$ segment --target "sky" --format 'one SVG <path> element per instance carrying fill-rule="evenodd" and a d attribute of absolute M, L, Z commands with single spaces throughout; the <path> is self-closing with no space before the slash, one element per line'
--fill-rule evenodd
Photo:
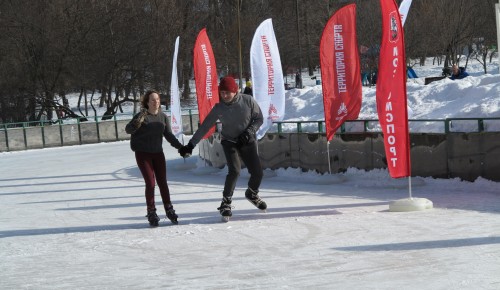
<path fill-rule="evenodd" d="M 172 225 L 165 217 L 158 191 L 155 195 L 161 219 L 159 228 L 150 228 L 145 217 L 144 185 L 128 141 L 0 153 L 0 289 L 306 289 L 482 289 L 500 289 L 500 183 L 480 178 L 472 182 L 455 179 L 411 178 L 412 197 L 430 199 L 433 209 L 409 212 L 389 212 L 389 202 L 408 198 L 409 179 L 391 179 L 386 170 L 361 171 L 352 168 L 341 174 L 321 175 L 289 168 L 266 172 L 259 194 L 269 205 L 266 213 L 257 210 L 243 197 L 249 173 L 243 170 L 233 197 L 233 216 L 230 222 L 222 223 L 218 212 L 226 170 L 209 168 L 197 158 L 197 147 L 193 156 L 184 161 L 165 140 L 163 146 L 167 161 L 167 175 L 173 203 L 179 217 L 179 225 Z M 420 79 L 407 81 L 409 102 L 415 117 L 434 118 L 448 116 L 499 117 L 499 77 L 497 64 L 495 74 L 485 75 L 469 67 L 470 78 L 457 81 L 444 80 L 425 86 L 422 78 L 438 74 L 431 68 L 415 69 Z M 316 92 L 320 87 L 306 84 L 306 88 L 287 91 L 288 119 L 315 118 L 321 103 Z M 365 88 L 361 116 L 373 118 L 373 88 Z"/>

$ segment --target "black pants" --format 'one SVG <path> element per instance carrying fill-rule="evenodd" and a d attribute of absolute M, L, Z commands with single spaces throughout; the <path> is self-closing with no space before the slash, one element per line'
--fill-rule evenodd
<path fill-rule="evenodd" d="M 257 144 L 255 141 L 239 147 L 236 143 L 224 140 L 220 143 L 222 144 L 226 159 L 228 168 L 228 172 L 225 181 L 223 196 L 227 197 L 231 197 L 236 186 L 236 183 L 241 171 L 241 160 L 244 162 L 250 175 L 250 178 L 248 182 L 248 187 L 257 192 L 260 186 L 263 176 L 263 172 L 257 150 Z"/>

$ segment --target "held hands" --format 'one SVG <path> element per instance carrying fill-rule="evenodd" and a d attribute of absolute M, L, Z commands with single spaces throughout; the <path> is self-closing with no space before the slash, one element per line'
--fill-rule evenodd
<path fill-rule="evenodd" d="M 180 157 L 186 158 L 190 157 L 194 148 L 194 145 L 190 142 L 188 142 L 188 144 L 178 149 L 178 153 L 182 156 Z"/>

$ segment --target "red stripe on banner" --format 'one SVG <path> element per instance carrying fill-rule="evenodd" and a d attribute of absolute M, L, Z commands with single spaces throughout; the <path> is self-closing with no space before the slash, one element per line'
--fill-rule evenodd
<path fill-rule="evenodd" d="M 200 31 L 197 37 L 193 51 L 193 58 L 195 82 L 199 115 L 199 120 L 201 124 L 215 104 L 219 102 L 218 79 L 215 59 L 210 41 L 205 28 Z M 205 139 L 213 134 L 215 130 L 215 126 L 202 138 Z"/>
<path fill-rule="evenodd" d="M 384 138 L 385 151 L 389 172 L 392 178 L 409 177 L 411 172 L 407 108 L 406 83 L 406 70 L 404 37 L 401 20 L 397 5 L 394 0 L 380 0 L 382 13 L 382 39 L 380 53 L 379 64 L 376 88 L 376 98 L 379 121 L 383 130 Z"/>
<path fill-rule="evenodd" d="M 327 140 L 330 141 L 333 137 L 336 131 L 342 124 L 346 120 L 352 120 L 357 119 L 360 111 L 362 99 L 362 88 L 360 72 L 360 64 L 356 31 L 356 4 L 350 4 L 338 10 L 328 21 L 323 31 L 320 43 L 320 59 L 322 82 L 324 108 Z"/>

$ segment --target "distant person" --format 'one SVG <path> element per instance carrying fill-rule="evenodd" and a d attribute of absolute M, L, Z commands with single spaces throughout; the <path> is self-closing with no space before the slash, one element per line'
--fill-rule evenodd
<path fill-rule="evenodd" d="M 377 81 L 377 72 L 375 71 L 376 72 L 372 72 L 370 75 L 370 84 L 372 85 L 376 85 Z"/>
<path fill-rule="evenodd" d="M 249 95 L 253 96 L 251 95 L 253 95 L 252 85 L 251 81 L 247 81 L 246 84 L 246 86 L 243 93 Z"/>
<path fill-rule="evenodd" d="M 451 80 L 462 79 L 469 76 L 470 75 L 466 72 L 464 67 L 458 67 L 458 65 L 457 64 L 453 64 L 452 69 L 452 73 L 450 77 Z"/>
<path fill-rule="evenodd" d="M 295 76 L 295 86 L 296 88 L 300 88 L 301 90 L 302 86 L 302 78 L 300 72 L 301 71 L 298 71 Z"/>
<path fill-rule="evenodd" d="M 241 168 L 241 164 L 240 157 L 244 163 L 250 175 L 248 183 L 248 187 L 245 192 L 245 197 L 255 206 L 259 209 L 264 210 L 267 208 L 267 204 L 260 198 L 258 194 L 263 176 L 263 171 L 257 149 L 256 133 L 263 122 L 263 116 L 258 104 L 253 97 L 245 94 L 239 94 L 237 85 L 235 81 L 232 77 L 224 77 L 221 81 L 219 85 L 220 102 L 213 107 L 192 137 L 188 144 L 179 149 L 179 154 L 183 157 L 189 156 L 196 145 L 215 123 L 219 120 L 222 124 L 221 137 L 221 144 L 227 161 L 228 173 L 225 180 L 221 205 L 218 209 L 222 217 L 223 221 L 227 222 L 232 215 L 232 199 L 237 180 L 240 174 Z"/>
<path fill-rule="evenodd" d="M 362 85 L 364 86 L 368 86 L 370 84 L 368 78 L 368 73 L 366 72 L 361 72 Z"/>
<path fill-rule="evenodd" d="M 132 151 L 134 151 L 137 164 L 145 181 L 145 194 L 147 210 L 147 216 L 150 226 L 158 226 L 160 220 L 156 212 L 155 201 L 155 180 L 157 182 L 167 217 L 172 223 L 177 224 L 177 216 L 171 202 L 169 190 L 167 183 L 165 155 L 162 148 L 163 136 L 174 148 L 179 149 L 182 145 L 173 134 L 171 128 L 167 115 L 160 108 L 161 103 L 159 93 L 155 91 L 147 91 L 141 101 L 142 108 L 125 127 L 126 133 L 131 134 L 130 144 Z"/>

